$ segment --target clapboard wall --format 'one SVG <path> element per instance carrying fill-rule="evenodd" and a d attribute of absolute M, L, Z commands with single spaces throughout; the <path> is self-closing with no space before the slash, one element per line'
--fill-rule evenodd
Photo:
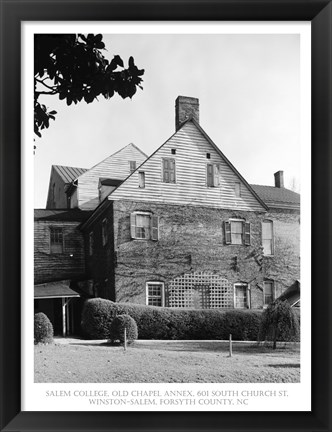
<path fill-rule="evenodd" d="M 83 279 L 85 275 L 84 244 L 82 233 L 77 229 L 79 222 L 59 221 L 45 221 L 35 220 L 34 225 L 34 256 L 35 284 L 66 279 Z M 63 229 L 63 234 L 64 246 L 63 253 L 50 253 L 50 227 L 58 227 Z"/>
<path fill-rule="evenodd" d="M 247 211 L 261 211 L 265 210 L 257 198 L 237 174 L 200 131 L 193 122 L 189 121 L 164 144 L 149 158 L 121 185 L 108 197 L 112 200 L 125 199 L 134 199 L 138 201 L 193 205 Z M 162 163 L 164 158 L 171 158 L 175 160 L 175 175 L 176 179 L 175 183 L 163 183 Z M 215 187 L 207 187 L 207 164 L 215 164 L 219 166 L 219 185 Z M 145 188 L 139 188 L 139 172 L 145 172 Z M 237 198 L 234 186 L 240 182 L 241 196 Z"/>
<path fill-rule="evenodd" d="M 80 176 L 77 182 L 77 189 L 78 207 L 84 210 L 93 210 L 99 205 L 99 191 L 98 187 L 100 178 L 109 178 L 119 180 L 123 180 L 130 175 L 130 161 L 135 161 L 137 167 L 146 159 L 146 155 L 133 144 L 129 144 L 121 150 L 110 156 Z"/>

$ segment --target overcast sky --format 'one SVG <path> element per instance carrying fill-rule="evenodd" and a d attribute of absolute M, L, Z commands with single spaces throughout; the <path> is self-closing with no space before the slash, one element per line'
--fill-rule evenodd
<path fill-rule="evenodd" d="M 284 169 L 286 187 L 300 180 L 300 36 L 295 34 L 265 35 L 103 35 L 106 46 L 105 57 L 110 59 L 118 53 L 126 63 L 129 56 L 133 56 L 138 67 L 145 69 L 143 89 L 138 91 L 132 100 L 122 100 L 118 95 L 107 101 L 101 98 L 90 104 L 83 102 L 69 107 L 55 96 L 40 98 L 41 102 L 58 113 L 48 130 L 43 131 L 42 139 L 36 138 L 36 152 L 34 158 L 35 190 L 35 208 L 45 208 L 50 174 L 52 164 L 89 168 L 129 143 L 134 143 L 149 155 L 175 132 L 175 100 L 178 95 L 200 98 L 200 123 L 204 130 L 250 184 L 274 185 L 274 172 Z"/>

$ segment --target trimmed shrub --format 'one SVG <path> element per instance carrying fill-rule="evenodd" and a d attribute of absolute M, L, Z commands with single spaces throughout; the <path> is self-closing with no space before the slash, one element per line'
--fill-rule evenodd
<path fill-rule="evenodd" d="M 114 303 L 108 300 L 99 298 L 94 298 L 86 301 L 83 308 L 82 315 L 81 325 L 83 334 L 86 338 L 91 339 L 109 339 L 109 333 L 111 324 L 113 320 L 117 313 L 116 309 L 113 306 Z"/>
<path fill-rule="evenodd" d="M 134 342 L 138 338 L 138 334 L 137 325 L 135 321 L 131 316 L 127 314 L 117 315 L 113 320 L 110 329 L 110 339 L 112 342 L 119 341 L 122 343 L 124 342 L 124 332 L 126 328 L 126 334 L 127 342 L 130 343 Z"/>
<path fill-rule="evenodd" d="M 52 343 L 53 341 L 53 328 L 52 324 L 49 319 L 44 313 L 40 312 L 34 315 L 34 342 L 35 344 L 42 343 L 46 344 L 48 343 Z"/>
<path fill-rule="evenodd" d="M 140 339 L 149 339 L 202 340 L 206 339 L 215 340 L 228 339 L 231 332 L 233 340 L 250 340 L 257 341 L 259 332 L 262 311 L 213 309 L 207 310 L 195 310 L 164 308 L 126 303 L 116 303 L 103 299 L 91 299 L 86 301 L 83 311 L 82 324 L 85 335 L 90 338 L 101 339 L 110 339 L 110 333 L 111 323 L 116 316 L 127 315 L 131 316 L 136 322 Z"/>
<path fill-rule="evenodd" d="M 298 341 L 300 334 L 300 327 L 299 323 L 300 317 L 299 313 L 294 312 L 287 300 L 277 300 L 270 304 L 263 314 L 259 334 L 259 340 L 262 341 L 266 340 L 269 341 L 273 341 L 273 349 L 275 349 L 278 341 Z"/>

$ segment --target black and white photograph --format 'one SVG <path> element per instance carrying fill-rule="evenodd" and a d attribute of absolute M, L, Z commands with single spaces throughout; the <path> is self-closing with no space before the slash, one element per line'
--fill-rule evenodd
<path fill-rule="evenodd" d="M 303 368 L 303 325 L 310 325 L 308 280 L 303 280 L 303 272 L 310 272 L 310 250 L 303 247 L 303 219 L 308 228 L 309 212 L 303 212 L 303 205 L 310 193 L 310 171 L 304 179 L 303 168 L 310 163 L 310 129 L 302 126 L 308 112 L 303 96 L 303 42 L 310 32 L 288 27 L 273 28 L 272 23 L 266 32 L 243 26 L 238 30 L 208 31 L 176 26 L 173 31 L 131 30 L 111 28 L 68 26 L 63 30 L 34 29 L 33 42 L 34 103 L 33 196 L 33 266 L 34 306 L 29 311 L 34 333 L 33 375 L 33 380 L 50 400 L 83 397 L 85 410 L 247 410 L 254 399 L 265 398 L 262 409 L 270 409 L 269 400 L 282 399 L 287 406 L 288 389 L 304 383 L 310 387 L 308 357 Z M 110 390 L 109 384 L 132 384 L 131 390 Z M 67 384 L 102 384 L 107 386 L 93 390 Z M 308 406 L 308 394 L 302 406 Z"/>

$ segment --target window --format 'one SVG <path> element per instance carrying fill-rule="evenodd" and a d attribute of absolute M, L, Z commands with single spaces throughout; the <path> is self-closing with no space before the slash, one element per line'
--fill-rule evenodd
<path fill-rule="evenodd" d="M 262 241 L 263 251 L 264 255 L 273 255 L 274 251 L 273 227 L 273 222 L 268 220 L 262 222 Z"/>
<path fill-rule="evenodd" d="M 50 252 L 53 253 L 63 253 L 64 249 L 63 240 L 63 229 L 59 227 L 51 227 L 50 230 Z"/>
<path fill-rule="evenodd" d="M 130 173 L 134 172 L 136 169 L 136 161 L 131 161 L 129 162 L 130 166 Z"/>
<path fill-rule="evenodd" d="M 220 166 L 217 164 L 207 164 L 207 186 L 210 187 L 216 187 L 220 185 Z"/>
<path fill-rule="evenodd" d="M 241 244 L 250 245 L 250 224 L 242 220 L 234 220 L 236 219 L 224 222 L 225 232 L 225 244 L 236 244 L 240 245 Z"/>
<path fill-rule="evenodd" d="M 108 228 L 107 230 L 108 223 L 107 219 L 104 219 L 102 222 L 102 243 L 104 247 L 107 244 L 108 240 Z"/>
<path fill-rule="evenodd" d="M 174 183 L 176 182 L 175 169 L 175 159 L 168 158 L 164 158 L 163 161 L 163 182 L 168 183 Z"/>
<path fill-rule="evenodd" d="M 143 239 L 147 240 L 151 239 L 152 240 L 157 241 L 159 237 L 159 220 L 158 216 L 151 215 L 150 213 L 142 212 L 135 212 L 130 215 L 131 229 L 131 239 Z"/>
<path fill-rule="evenodd" d="M 171 154 L 175 155 L 176 153 L 176 149 L 171 149 Z"/>
<path fill-rule="evenodd" d="M 149 282 L 147 283 L 146 292 L 146 304 L 152 306 L 158 306 L 163 307 L 165 302 L 164 289 L 164 283 L 160 282 Z"/>
<path fill-rule="evenodd" d="M 90 232 L 89 235 L 89 256 L 92 256 L 93 254 L 94 237 L 94 236 L 93 232 Z"/>
<path fill-rule="evenodd" d="M 139 188 L 145 188 L 145 172 L 140 171 L 138 174 L 139 186 Z"/>
<path fill-rule="evenodd" d="M 235 196 L 237 197 L 241 197 L 241 183 L 237 182 L 234 184 Z"/>
<path fill-rule="evenodd" d="M 237 308 L 250 308 L 250 297 L 249 292 L 248 285 L 243 283 L 238 283 L 234 285 L 234 307 Z"/>
<path fill-rule="evenodd" d="M 209 159 L 210 159 L 211 156 L 210 153 L 206 153 L 206 158 Z"/>
<path fill-rule="evenodd" d="M 273 300 L 273 282 L 271 281 L 264 281 L 264 306 L 268 306 Z"/>

